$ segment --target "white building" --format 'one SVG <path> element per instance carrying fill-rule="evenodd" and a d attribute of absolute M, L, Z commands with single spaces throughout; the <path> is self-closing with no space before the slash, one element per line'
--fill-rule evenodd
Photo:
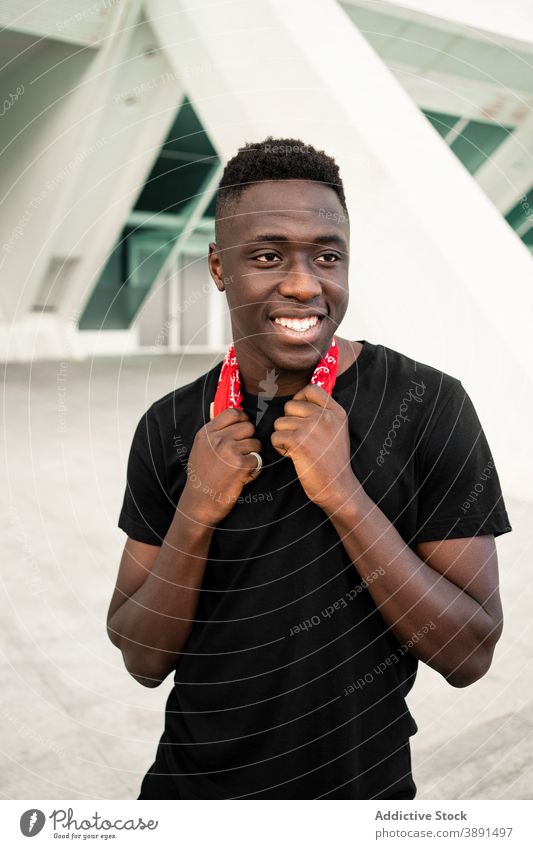
<path fill-rule="evenodd" d="M 0 4 L 1 105 L 0 240 L 0 357 L 6 361 L 82 357 L 100 354 L 223 352 L 231 336 L 225 301 L 210 281 L 205 260 L 207 244 L 213 237 L 214 193 L 224 164 L 242 143 L 270 135 L 298 137 L 331 153 L 339 162 L 352 218 L 351 301 L 341 334 L 383 343 L 459 377 L 472 396 L 495 455 L 503 485 L 511 495 L 532 498 L 524 444 L 533 414 L 533 263 L 533 10 L 528 0 L 343 0 L 252 0 L 208 5 L 181 0 L 3 0 Z"/>

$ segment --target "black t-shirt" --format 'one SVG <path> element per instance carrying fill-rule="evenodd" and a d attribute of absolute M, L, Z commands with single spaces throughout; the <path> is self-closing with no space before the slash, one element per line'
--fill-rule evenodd
<path fill-rule="evenodd" d="M 326 514 L 306 497 L 291 460 L 280 456 L 270 443 L 274 419 L 282 415 L 288 396 L 270 400 L 255 429 L 262 444 L 263 471 L 246 487 L 230 513 L 214 531 L 194 625 L 176 667 L 174 683 L 167 702 L 165 726 L 151 774 L 159 776 L 168 798 L 412 798 L 416 789 L 411 778 L 408 738 L 418 730 L 404 700 L 416 677 L 417 659 L 389 630 Z M 490 449 L 469 396 L 457 379 L 381 345 L 364 341 L 359 357 L 337 380 L 332 396 L 348 413 L 352 466 L 357 479 L 411 548 L 423 541 L 488 534 L 496 536 L 511 530 Z M 186 481 L 186 464 L 196 432 L 208 421 L 220 369 L 219 363 L 207 373 L 156 401 L 139 420 L 129 455 L 126 491 L 118 525 L 132 538 L 155 545 L 162 544 Z M 255 423 L 258 397 L 244 392 L 243 407 Z"/>

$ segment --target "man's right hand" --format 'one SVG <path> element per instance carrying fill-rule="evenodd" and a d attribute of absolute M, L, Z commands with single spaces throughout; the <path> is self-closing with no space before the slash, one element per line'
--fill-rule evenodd
<path fill-rule="evenodd" d="M 202 427 L 196 434 L 188 461 L 188 477 L 178 507 L 182 514 L 204 525 L 216 525 L 231 511 L 246 484 L 255 478 L 254 472 L 258 462 L 249 452 L 261 452 L 261 442 L 254 437 L 255 429 L 246 413 L 236 408 L 228 408 Z"/>

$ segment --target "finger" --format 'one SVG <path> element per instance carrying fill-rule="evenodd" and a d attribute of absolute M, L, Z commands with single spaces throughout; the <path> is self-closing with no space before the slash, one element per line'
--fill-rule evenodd
<path fill-rule="evenodd" d="M 316 410 L 316 405 L 304 400 L 295 400 L 294 398 L 284 403 L 284 416 L 287 417 L 291 416 L 306 417 L 314 414 Z"/>
<path fill-rule="evenodd" d="M 302 426 L 302 418 L 295 416 L 284 416 L 279 418 L 274 421 L 274 427 L 275 431 L 293 431 Z"/>
<path fill-rule="evenodd" d="M 238 441 L 253 437 L 255 433 L 255 427 L 251 421 L 242 421 L 230 424 L 223 429 L 223 437 L 220 438 Z"/>
<path fill-rule="evenodd" d="M 316 384 L 307 384 L 293 396 L 293 401 L 307 401 L 322 407 L 328 407 L 335 403 L 328 393 Z"/>
<path fill-rule="evenodd" d="M 248 457 L 249 462 L 250 460 L 251 468 L 247 471 L 253 481 L 259 475 L 260 475 L 263 470 L 263 466 L 259 470 L 257 467 L 257 457 Z"/>
<path fill-rule="evenodd" d="M 282 456 L 290 456 L 291 446 L 292 442 L 288 441 L 287 434 L 281 434 L 276 432 L 271 435 L 271 443 L 277 452 Z"/>
<path fill-rule="evenodd" d="M 248 440 L 242 440 L 234 444 L 234 449 L 232 453 L 229 457 L 221 457 L 223 464 L 238 471 L 242 470 L 255 469 L 257 465 L 257 458 L 248 456 L 253 452 L 261 455 L 262 445 L 258 439 L 250 439 Z"/>
<path fill-rule="evenodd" d="M 260 440 L 255 438 L 251 439 L 244 439 L 239 441 L 235 444 L 235 448 L 238 453 L 244 455 L 253 452 L 260 454 L 262 449 L 262 444 Z"/>
<path fill-rule="evenodd" d="M 248 420 L 248 414 L 234 406 L 223 411 L 213 418 L 209 424 L 211 430 L 219 430 L 237 422 Z"/>
<path fill-rule="evenodd" d="M 252 455 L 247 455 L 242 459 L 245 464 L 249 475 L 252 480 L 256 478 L 260 473 L 262 471 L 262 467 L 258 468 L 257 458 Z"/>

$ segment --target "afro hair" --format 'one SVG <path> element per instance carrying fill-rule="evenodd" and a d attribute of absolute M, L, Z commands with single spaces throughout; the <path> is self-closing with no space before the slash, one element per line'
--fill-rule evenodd
<path fill-rule="evenodd" d="M 348 215 L 346 200 L 338 166 L 333 158 L 298 139 L 284 138 L 278 140 L 270 136 L 258 143 L 247 143 L 239 149 L 237 154 L 227 162 L 217 190 L 215 214 L 215 227 L 224 218 L 232 214 L 243 191 L 249 186 L 262 181 L 295 179 L 307 180 L 327 184 L 336 192 L 344 212 Z"/>

